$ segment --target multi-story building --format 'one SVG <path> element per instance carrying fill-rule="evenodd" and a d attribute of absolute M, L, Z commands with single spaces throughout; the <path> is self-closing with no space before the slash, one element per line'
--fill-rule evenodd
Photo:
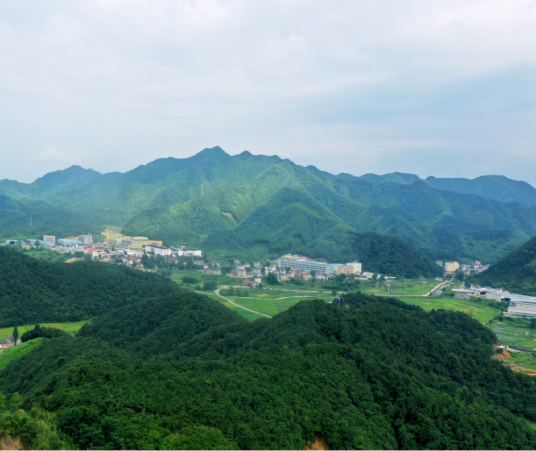
<path fill-rule="evenodd" d="M 445 262 L 444 266 L 445 272 L 449 273 L 453 273 L 460 269 L 460 265 L 458 262 L 454 261 L 455 262 Z"/>
<path fill-rule="evenodd" d="M 89 234 L 87 235 L 79 235 L 78 240 L 80 240 L 82 243 L 86 245 L 93 244 L 93 236 Z"/>
<path fill-rule="evenodd" d="M 344 266 L 340 264 L 331 264 L 322 262 L 314 261 L 306 257 L 303 257 L 287 255 L 278 259 L 278 268 L 291 268 L 298 269 L 302 271 L 315 271 L 315 273 L 322 273 L 328 275 L 332 275 L 336 273 L 338 267 Z"/>

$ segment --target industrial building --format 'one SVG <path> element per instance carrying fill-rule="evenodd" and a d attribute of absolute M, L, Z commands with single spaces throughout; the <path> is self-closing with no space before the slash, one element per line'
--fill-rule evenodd
<path fill-rule="evenodd" d="M 536 297 L 526 296 L 522 295 L 510 294 L 509 301 L 509 306 L 508 310 L 505 314 L 505 316 L 515 317 L 536 318 Z"/>
<path fill-rule="evenodd" d="M 357 262 L 349 263 L 345 265 L 338 263 L 327 263 L 315 261 L 306 257 L 287 254 L 277 260 L 278 266 L 280 268 L 293 268 L 302 271 L 310 272 L 313 271 L 327 275 L 344 274 L 359 274 L 362 269 L 362 264 Z"/>

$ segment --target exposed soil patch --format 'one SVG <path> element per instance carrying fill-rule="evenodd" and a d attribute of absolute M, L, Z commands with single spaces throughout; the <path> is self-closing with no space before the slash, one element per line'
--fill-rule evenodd
<path fill-rule="evenodd" d="M 506 349 L 502 348 L 502 353 L 497 353 L 492 356 L 492 359 L 502 360 L 511 359 L 512 357 L 511 355 Z M 494 343 L 493 348 L 496 349 L 501 349 L 496 345 Z"/>
<path fill-rule="evenodd" d="M 13 437 L 9 435 L 6 435 L 0 439 L 0 445 L 1 449 L 6 450 L 22 450 L 25 448 L 24 447 L 19 437 Z"/>
<path fill-rule="evenodd" d="M 322 434 L 318 433 L 314 433 L 314 441 L 307 442 L 304 447 L 303 449 L 306 450 L 327 450 L 329 449 L 325 438 Z"/>

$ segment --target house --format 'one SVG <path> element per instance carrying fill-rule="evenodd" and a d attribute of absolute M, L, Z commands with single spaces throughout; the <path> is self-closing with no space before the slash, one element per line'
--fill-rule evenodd
<path fill-rule="evenodd" d="M 329 278 L 327 276 L 322 273 L 316 273 L 315 276 L 316 280 L 321 281 L 325 281 Z"/>
<path fill-rule="evenodd" d="M 240 265 L 240 260 L 238 259 L 234 259 L 234 261 L 233 261 L 235 265 Z"/>
<path fill-rule="evenodd" d="M 262 281 L 261 277 L 255 277 L 254 279 L 255 283 L 260 284 Z"/>
<path fill-rule="evenodd" d="M 218 262 L 213 262 L 212 265 L 214 267 L 220 267 L 220 263 Z"/>
<path fill-rule="evenodd" d="M 212 269 L 212 275 L 220 275 L 222 274 L 220 269 L 218 268 L 214 269 Z"/>
<path fill-rule="evenodd" d="M 208 266 L 204 268 L 204 274 L 213 274 L 212 268 L 211 270 Z"/>
<path fill-rule="evenodd" d="M 246 279 L 247 280 L 245 280 L 242 282 L 244 286 L 248 286 L 252 283 L 250 281 Z"/>
<path fill-rule="evenodd" d="M 201 266 L 205 267 L 204 266 L 204 261 L 202 260 L 195 260 L 193 261 L 194 265 Z"/>
<path fill-rule="evenodd" d="M 5 341 L 0 341 L 0 349 L 10 348 L 13 345 L 9 342 Z"/>
<path fill-rule="evenodd" d="M 230 276 L 233 277 L 238 277 L 238 273 L 237 270 L 231 270 L 230 272 Z"/>
<path fill-rule="evenodd" d="M 262 266 L 260 262 L 259 261 L 255 261 L 254 264 L 254 268 L 261 268 Z"/>
<path fill-rule="evenodd" d="M 238 269 L 236 270 L 237 274 L 237 277 L 242 277 L 240 278 L 247 277 L 247 274 L 245 269 L 243 267 L 242 269 Z"/>
<path fill-rule="evenodd" d="M 251 272 L 252 275 L 260 276 L 262 273 L 262 272 L 261 268 L 254 268 Z"/>

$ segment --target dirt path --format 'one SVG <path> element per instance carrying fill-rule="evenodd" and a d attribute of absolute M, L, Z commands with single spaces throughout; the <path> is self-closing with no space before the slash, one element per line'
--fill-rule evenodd
<path fill-rule="evenodd" d="M 215 292 L 216 295 L 221 298 L 225 300 L 231 304 L 235 306 L 245 310 L 268 318 L 272 318 L 272 317 L 263 313 L 258 312 L 244 307 L 240 305 L 221 295 L 220 294 L 220 289 L 217 289 Z"/>

